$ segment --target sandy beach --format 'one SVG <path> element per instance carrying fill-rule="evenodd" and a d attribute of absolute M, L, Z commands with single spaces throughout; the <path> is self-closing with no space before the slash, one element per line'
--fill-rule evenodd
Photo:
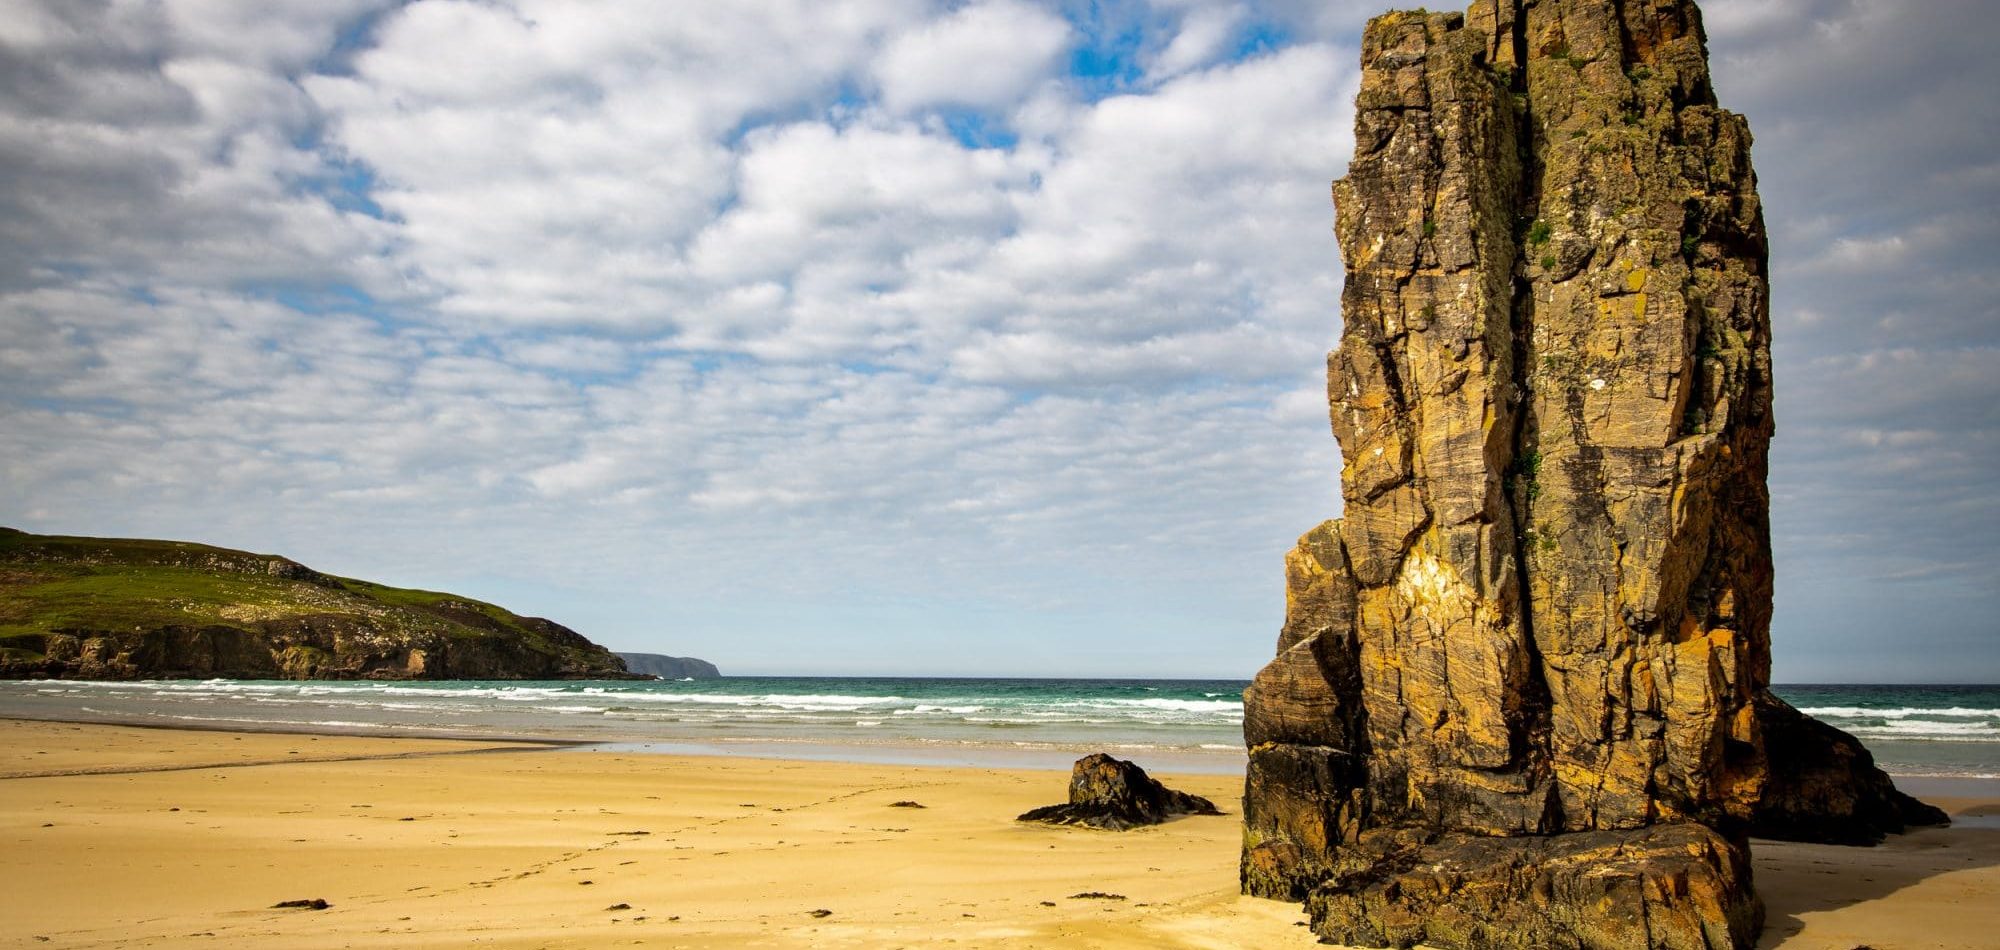
<path fill-rule="evenodd" d="M 1315 946 L 1296 907 L 1236 895 L 1237 816 L 1193 817 L 1123 834 L 1019 825 L 1014 814 L 1063 799 L 1063 772 L 608 753 L 495 742 L 182 731 L 0 719 L 0 839 L 5 841 L 7 887 L 0 890 L 0 945 L 48 947 L 227 946 L 370 947 L 1241 947 Z M 1758 842 L 1756 876 L 1770 912 L 1764 945 L 1807 949 L 1991 947 L 2000 931 L 2000 795 L 1932 798 L 1962 820 L 1954 828 L 1917 832 L 1871 850 Z M 1233 814 L 1241 780 L 1227 775 L 1162 775 L 1169 785 L 1209 797 Z M 325 899 L 325 910 L 272 908 L 281 901 Z"/>

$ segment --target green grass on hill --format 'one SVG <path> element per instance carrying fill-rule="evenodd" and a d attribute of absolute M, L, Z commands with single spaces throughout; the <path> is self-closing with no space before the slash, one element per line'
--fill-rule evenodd
<path fill-rule="evenodd" d="M 249 631 L 269 622 L 305 616 L 366 618 L 379 628 L 411 633 L 430 632 L 465 638 L 511 635 L 543 653 L 561 649 L 520 617 L 497 606 L 446 593 L 392 587 L 371 582 L 318 574 L 284 558 L 184 542 L 44 536 L 0 528 L 0 650 L 17 656 L 38 655 L 43 635 L 55 633 L 118 633 L 169 626 L 228 627 Z"/>

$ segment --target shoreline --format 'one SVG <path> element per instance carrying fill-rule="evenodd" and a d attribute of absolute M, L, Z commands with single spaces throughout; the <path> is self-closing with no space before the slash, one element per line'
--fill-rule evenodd
<path fill-rule="evenodd" d="M 1031 746 L 947 740 L 917 741 L 766 737 L 723 739 L 664 737 L 653 739 L 610 740 L 471 730 L 348 727 L 317 724 L 201 721 L 173 722 L 119 718 L 47 717 L 10 712 L 0 715 L 0 722 L 36 722 L 127 727 L 153 730 L 473 742 L 515 746 L 528 750 L 758 759 L 919 767 L 1067 771 L 1076 758 L 1101 750 L 1139 763 L 1148 772 L 1241 776 L 1247 764 L 1246 752 L 1120 744 L 1043 744 Z M 1888 771 L 1900 789 L 1919 798 L 2000 798 L 2000 774 L 1968 775 Z"/>
<path fill-rule="evenodd" d="M 317 724 L 204 721 L 197 720 L 169 722 L 115 717 L 91 718 L 29 715 L 16 712 L 0 715 L 0 722 L 49 723 L 72 725 L 95 725 L 174 732 L 180 731 L 256 735 L 292 735 L 358 738 L 501 743 L 528 746 L 544 746 L 554 749 L 587 746 L 591 741 L 506 734 L 495 735 L 470 731 L 430 730 L 388 731 Z"/>
<path fill-rule="evenodd" d="M 1243 749 L 1216 750 L 1123 743 L 1008 744 L 950 740 L 923 741 L 761 737 L 727 738 L 588 739 L 516 732 L 328 725 L 318 723 L 179 720 L 173 722 L 112 716 L 84 717 L 66 715 L 42 716 L 13 711 L 0 715 L 0 722 L 33 722 L 124 727 L 156 730 L 431 741 L 477 742 L 537 747 L 550 751 L 592 752 L 935 767 L 993 768 L 1067 772 L 1076 758 L 1098 751 L 1110 751 L 1151 771 L 1242 776 L 1248 755 Z"/>
<path fill-rule="evenodd" d="M 1228 680 L 1155 681 L 892 677 L 738 677 L 689 682 L 499 681 L 238 681 L 214 679 L 119 682 L 69 680 L 0 683 L 0 716 L 152 726 L 529 742 L 638 752 L 921 765 L 1062 769 L 1084 754 L 1106 751 L 1153 769 L 1229 774 L 1245 769 L 1239 682 Z M 1906 786 L 1928 790 L 1934 780 L 2000 779 L 2000 687 L 1794 687 L 1786 701 L 1861 739 L 1879 765 Z"/>
<path fill-rule="evenodd" d="M 635 941 L 685 947 L 870 947 L 895 946 L 1185 948 L 1317 946 L 1297 905 L 1237 895 L 1240 780 L 1229 774 L 1158 773 L 1170 786 L 1212 798 L 1225 812 L 1122 833 L 1018 824 L 1013 815 L 1064 798 L 1065 776 L 1052 770 L 762 758 L 492 741 L 182 729 L 0 718 L 0 837 L 35 868 L 0 893 L 0 944 L 101 947 L 193 942 L 289 947 L 595 947 Z M 1760 947 L 1843 950 L 1858 946 L 1974 946 L 2000 928 L 2000 794 L 1938 799 L 1961 824 L 1900 835 L 1873 849 L 1756 841 L 1752 850 L 1770 921 Z M 280 901 L 326 899 L 326 911 L 273 908 Z"/>
<path fill-rule="evenodd" d="M 356 729 L 212 724 L 53 718 L 4 714 L 0 723 L 37 723 L 231 735 L 296 736 L 388 741 L 477 743 L 482 749 L 417 751 L 342 759 L 352 761 L 488 752 L 557 752 L 737 759 L 929 768 L 964 768 L 1067 772 L 1081 750 L 987 748 L 968 743 L 944 743 L 928 746 L 888 742 L 875 744 L 783 739 L 748 739 L 725 742 L 662 740 L 650 742 L 617 742 L 441 731 L 433 733 L 389 732 Z M 2000 777 L 1889 773 L 1899 789 L 1922 799 L 1959 800 L 2000 799 Z M 1147 771 L 1165 774 L 1242 776 L 1244 757 L 1217 752 L 1143 750 L 1165 763 L 1157 767 L 1140 762 Z M 0 778 L 90 774 L 125 774 L 117 769 L 13 775 L 0 771 Z M 190 765 L 177 768 L 203 768 L 211 766 Z"/>
<path fill-rule="evenodd" d="M 1063 798 L 1066 777 L 1056 772 L 599 752 L 585 757 L 446 740 L 131 729 L 110 725 L 0 719 L 0 768 L 52 757 L 145 757 L 168 768 L 0 779 L 0 831 L 37 869 L 0 892 L 0 945 L 121 946 L 193 942 L 289 947 L 594 947 L 637 941 L 689 947 L 1074 946 L 1108 947 L 1313 946 L 1298 907 L 1235 895 L 1236 817 L 1187 817 L 1124 835 L 1017 823 L 1014 815 Z M 1214 797 L 1233 813 L 1231 776 L 1166 776 L 1175 787 Z M 325 911 L 275 908 L 283 900 L 326 900 Z M 440 755 L 394 755 L 446 744 Z M 341 753 L 304 761 L 286 753 Z"/>

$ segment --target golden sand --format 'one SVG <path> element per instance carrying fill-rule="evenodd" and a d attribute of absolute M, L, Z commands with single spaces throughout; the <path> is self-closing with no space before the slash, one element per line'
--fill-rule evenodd
<path fill-rule="evenodd" d="M 6 860 L 0 895 L 0 945 L 45 947 L 232 946 L 311 947 L 1297 947 L 1315 947 L 1296 906 L 1236 896 L 1237 817 L 1192 817 L 1125 833 L 1023 825 L 1013 815 L 1064 797 L 1063 773 L 542 750 L 503 743 L 200 732 L 0 720 L 0 837 Z M 2000 946 L 2000 828 L 1965 827 L 1906 835 L 1877 850 L 1759 843 L 1756 875 L 1772 914 L 1766 944 L 1807 948 Z M 1241 784 L 1237 777 L 1162 776 L 1233 811 Z M 1956 811 L 2000 815 L 1996 802 L 1955 800 Z M 279 901 L 319 898 L 326 910 L 273 910 Z"/>

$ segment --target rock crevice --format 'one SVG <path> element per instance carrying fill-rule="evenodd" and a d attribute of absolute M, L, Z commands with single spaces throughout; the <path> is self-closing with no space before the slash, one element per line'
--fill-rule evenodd
<path fill-rule="evenodd" d="M 1364 33 L 1353 161 L 1333 190 L 1345 275 L 1342 340 L 1327 362 L 1330 422 L 1341 447 L 1344 517 L 1309 531 L 1287 558 L 1287 615 L 1277 656 L 1246 692 L 1245 892 L 1308 900 L 1319 934 L 1339 942 L 1383 941 L 1382 914 L 1423 912 L 1399 865 L 1451 867 L 1465 893 L 1586 894 L 1578 873 L 1619 876 L 1611 911 L 1667 922 L 1638 944 L 1591 937 L 1610 924 L 1569 907 L 1562 942 L 1583 946 L 1747 946 L 1759 921 L 1743 841 L 1752 832 L 1836 838 L 1815 815 L 1843 813 L 1864 839 L 1934 817 L 1838 740 L 1799 724 L 1768 692 L 1771 577 L 1766 466 L 1772 430 L 1767 251 L 1745 120 L 1715 103 L 1698 9 L 1688 0 L 1481 0 L 1467 13 L 1388 13 Z M 1494 930 L 1456 929 L 1416 937 L 1443 946 L 1493 946 Z M 1853 792 L 1844 805 L 1826 800 L 1838 775 Z M 1775 727 L 1795 742 L 1773 753 L 1766 734 Z M 1726 921 L 1692 931 L 1671 921 Z"/>

